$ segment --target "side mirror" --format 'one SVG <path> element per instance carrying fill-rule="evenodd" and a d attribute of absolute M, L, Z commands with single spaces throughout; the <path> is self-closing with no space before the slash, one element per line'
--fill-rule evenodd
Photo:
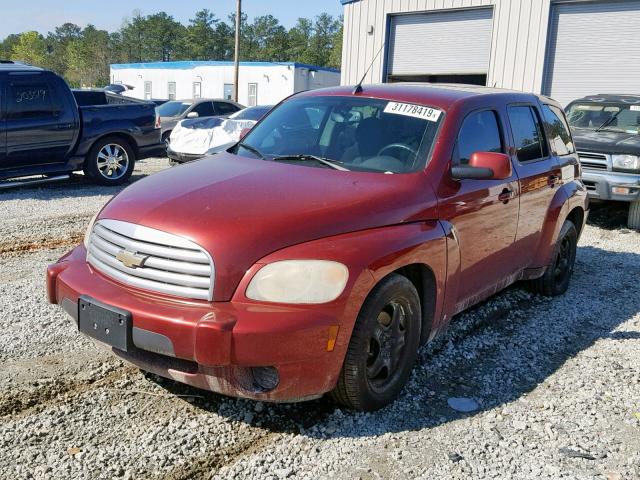
<path fill-rule="evenodd" d="M 251 130 L 251 128 L 243 128 L 240 133 L 239 139 L 242 140 Z"/>
<path fill-rule="evenodd" d="M 187 114 L 187 118 L 198 118 L 199 116 L 200 115 L 196 112 L 192 111 Z"/>
<path fill-rule="evenodd" d="M 475 152 L 471 155 L 469 165 L 451 167 L 451 175 L 456 179 L 506 179 L 512 177 L 512 165 L 509 156 L 505 154 L 492 152 Z"/>

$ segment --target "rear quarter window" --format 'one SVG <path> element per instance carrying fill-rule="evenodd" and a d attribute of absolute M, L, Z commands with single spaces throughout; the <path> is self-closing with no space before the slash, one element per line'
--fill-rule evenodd
<path fill-rule="evenodd" d="M 555 154 L 560 156 L 575 153 L 575 149 L 567 122 L 563 113 L 559 108 L 552 105 L 545 105 L 543 107 L 543 113 L 545 120 L 546 131 L 551 147 Z"/>

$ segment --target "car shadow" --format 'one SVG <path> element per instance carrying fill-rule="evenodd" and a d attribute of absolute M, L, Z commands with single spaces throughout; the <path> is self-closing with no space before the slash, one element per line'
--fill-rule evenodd
<path fill-rule="evenodd" d="M 629 203 L 609 201 L 610 202 L 600 202 L 592 201 L 590 204 L 590 212 L 587 222 L 598 227 L 609 230 L 626 230 L 629 208 Z"/>
<path fill-rule="evenodd" d="M 190 402 L 194 407 L 275 432 L 302 433 L 314 438 L 362 437 L 394 432 L 432 428 L 444 423 L 470 417 L 514 401 L 531 392 L 569 360 L 599 341 L 627 341 L 640 339 L 640 332 L 616 331 L 618 326 L 640 312 L 640 294 L 635 276 L 627 273 L 640 270 L 640 254 L 609 251 L 589 246 L 579 248 L 575 271 L 569 291 L 563 296 L 551 299 L 531 294 L 516 285 L 454 318 L 449 330 L 438 339 L 422 348 L 409 382 L 396 402 L 377 412 L 361 413 L 338 407 L 325 398 L 297 404 L 258 404 L 252 401 L 229 398 L 195 389 L 175 382 L 154 377 L 167 391 L 181 395 L 194 395 Z M 460 413 L 448 407 L 447 400 L 452 397 L 474 398 L 480 408 L 471 413 Z M 625 298 L 624 302 L 609 299 Z"/>

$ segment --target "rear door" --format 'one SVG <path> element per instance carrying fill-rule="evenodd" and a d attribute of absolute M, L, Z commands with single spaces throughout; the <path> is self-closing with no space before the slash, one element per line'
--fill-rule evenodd
<path fill-rule="evenodd" d="M 441 201 L 440 210 L 443 218 L 453 224 L 460 247 L 461 275 L 457 300 L 457 312 L 476 302 L 481 298 L 496 291 L 496 286 L 501 287 L 509 283 L 511 276 L 519 269 L 515 259 L 514 245 L 519 211 L 517 176 L 515 170 L 510 178 L 502 180 L 464 179 L 457 182 L 458 188 L 454 195 Z M 506 153 L 506 141 L 504 133 L 504 126 L 497 109 L 484 109 L 469 113 L 464 120 L 459 131 L 452 165 L 467 165 L 473 152 L 489 152 Z"/>
<path fill-rule="evenodd" d="M 75 116 L 65 103 L 63 95 L 57 82 L 45 74 L 22 74 L 20 75 L 9 75 L 6 82 L 6 95 L 4 104 L 6 109 L 6 167 L 15 168 L 41 164 L 52 164 L 65 162 L 69 153 L 73 147 L 77 132 Z"/>
<path fill-rule="evenodd" d="M 541 234 L 553 199 L 561 181 L 561 171 L 558 159 L 549 148 L 543 125 L 542 116 L 538 105 L 525 103 L 509 105 L 507 109 L 514 147 L 511 151 L 512 161 L 517 171 L 520 181 L 520 194 L 521 214 L 518 222 L 517 241 L 518 249 L 526 256 L 533 258 L 533 252 L 537 252 L 541 238 Z M 534 267 L 540 267 L 543 265 L 523 265 Z"/>

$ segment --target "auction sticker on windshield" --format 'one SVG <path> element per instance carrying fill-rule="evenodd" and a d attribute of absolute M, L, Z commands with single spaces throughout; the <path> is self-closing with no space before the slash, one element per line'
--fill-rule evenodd
<path fill-rule="evenodd" d="M 436 109 L 418 105 L 394 102 L 389 102 L 383 112 L 394 114 L 409 116 L 435 122 L 438 120 L 442 112 Z"/>

